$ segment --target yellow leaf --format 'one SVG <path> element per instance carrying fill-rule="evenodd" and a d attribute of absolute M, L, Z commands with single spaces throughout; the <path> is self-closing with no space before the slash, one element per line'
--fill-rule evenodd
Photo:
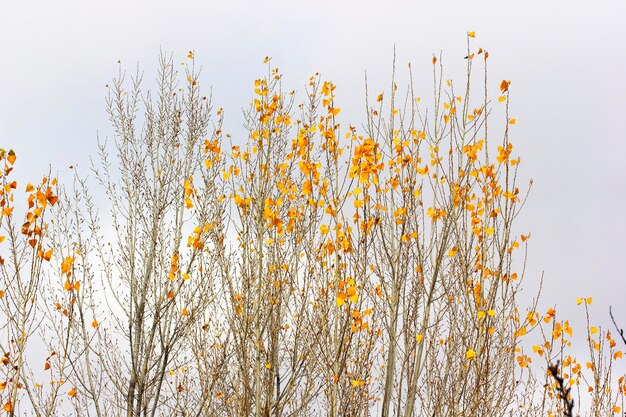
<path fill-rule="evenodd" d="M 480 311 L 477 313 L 478 319 L 481 319 L 485 317 L 486 313 L 484 311 Z"/>
<path fill-rule="evenodd" d="M 345 300 L 343 298 L 339 297 L 337 297 L 336 301 L 336 305 L 339 307 L 343 306 L 345 304 Z"/>
<path fill-rule="evenodd" d="M 588 297 L 590 298 L 586 298 L 586 300 L 585 300 L 587 305 L 590 305 L 592 302 L 592 297 Z"/>
<path fill-rule="evenodd" d="M 582 304 L 583 300 L 582 298 L 578 298 L 576 299 L 577 305 L 578 305 Z"/>
<path fill-rule="evenodd" d="M 352 379 L 351 384 L 354 387 L 362 386 L 366 383 L 365 382 L 364 380 L 353 380 Z"/>
<path fill-rule="evenodd" d="M 191 59 L 195 58 L 194 57 L 193 51 L 189 51 L 187 55 L 187 58 Z"/>
<path fill-rule="evenodd" d="M 590 333 L 593 334 L 597 333 L 600 330 L 596 327 L 591 327 L 590 329 Z"/>
<path fill-rule="evenodd" d="M 476 352 L 472 349 L 468 349 L 470 350 L 467 350 L 466 355 L 465 353 L 466 359 L 471 360 L 476 356 Z"/>
<path fill-rule="evenodd" d="M 486 228 L 485 231 L 488 235 L 493 235 L 494 231 L 494 228 L 490 227 L 488 228 Z"/>
<path fill-rule="evenodd" d="M 468 31 L 468 36 L 473 38 L 475 37 L 475 33 L 474 31 L 470 31 L 469 33 Z"/>
<path fill-rule="evenodd" d="M 491 309 L 487 311 L 487 314 L 492 317 L 495 315 L 495 310 L 493 309 Z"/>
<path fill-rule="evenodd" d="M 266 369 L 271 369 L 272 365 L 270 363 L 266 363 L 265 366 Z"/>
<path fill-rule="evenodd" d="M 381 102 L 383 99 L 383 94 L 381 93 L 382 94 L 378 94 L 377 98 L 377 102 Z"/>
<path fill-rule="evenodd" d="M 515 125 L 516 124 L 516 120 L 517 119 L 513 118 L 509 120 L 509 122 L 511 125 Z"/>
<path fill-rule="evenodd" d="M 506 96 L 500 96 L 498 99 L 499 102 L 502 102 L 506 100 Z"/>
<path fill-rule="evenodd" d="M 417 343 L 421 343 L 423 339 L 423 335 L 422 334 L 418 334 L 415 336 Z"/>

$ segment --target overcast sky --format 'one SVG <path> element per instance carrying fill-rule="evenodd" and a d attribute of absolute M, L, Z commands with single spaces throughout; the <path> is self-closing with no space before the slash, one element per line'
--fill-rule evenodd
<path fill-rule="evenodd" d="M 546 271 L 541 307 L 556 305 L 559 312 L 579 323 L 584 312 L 575 305 L 576 296 L 594 297 L 592 322 L 608 326 L 608 306 L 612 304 L 626 327 L 626 167 L 626 46 L 625 3 L 621 1 L 418 1 L 212 1 L 14 1 L 0 3 L 0 146 L 17 150 L 19 175 L 36 179 L 45 173 L 49 165 L 63 176 L 70 164 L 88 167 L 89 156 L 95 154 L 96 133 L 106 136 L 111 133 L 104 107 L 105 85 L 116 74 L 118 61 L 131 70 L 139 63 L 148 76 L 154 72 L 160 47 L 181 60 L 191 48 L 202 66 L 204 83 L 213 86 L 214 102 L 226 110 L 227 129 L 236 136 L 242 107 L 250 101 L 253 80 L 263 74 L 262 58 L 268 54 L 284 73 L 290 88 L 301 89 L 310 75 L 318 71 L 338 85 L 337 92 L 345 123 L 363 120 L 363 76 L 365 69 L 375 91 L 388 87 L 394 43 L 400 68 L 412 61 L 418 89 L 431 90 L 431 54 L 443 52 L 447 73 L 454 75 L 464 72 L 465 33 L 470 30 L 477 33 L 475 44 L 491 51 L 490 76 L 494 92 L 501 79 L 511 79 L 512 115 L 519 121 L 511 133 L 526 176 L 534 178 L 533 191 L 518 224 L 520 232 L 532 231 L 525 288 L 530 295 L 537 290 L 541 272 Z"/>

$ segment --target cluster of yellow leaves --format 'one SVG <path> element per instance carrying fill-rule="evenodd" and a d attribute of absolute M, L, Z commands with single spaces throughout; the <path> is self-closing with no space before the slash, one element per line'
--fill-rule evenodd
<path fill-rule="evenodd" d="M 351 326 L 351 330 L 353 333 L 358 331 L 365 330 L 369 328 L 369 323 L 363 319 L 364 317 L 369 315 L 372 313 L 372 309 L 367 309 L 362 312 L 359 310 L 352 310 L 351 316 L 353 321 Z"/>
<path fill-rule="evenodd" d="M 204 162 L 206 168 L 209 169 L 215 164 L 220 163 L 223 152 L 217 139 L 213 140 L 208 140 L 208 139 L 204 141 L 204 145 L 203 152 L 207 157 Z M 219 131 L 215 133 L 220 133 Z"/>
<path fill-rule="evenodd" d="M 169 279 L 173 281 L 174 280 L 181 274 L 179 265 L 180 263 L 180 256 L 178 252 L 176 252 L 172 255 L 171 260 L 171 264 L 170 271 L 168 275 Z"/>
<path fill-rule="evenodd" d="M 188 177 L 190 178 L 185 180 L 183 185 L 184 189 L 185 207 L 188 209 L 194 208 L 193 197 L 197 195 L 197 193 L 193 185 L 193 177 Z"/>
<path fill-rule="evenodd" d="M 340 281 L 336 299 L 336 305 L 339 307 L 343 306 L 348 301 L 352 303 L 356 303 L 359 297 L 354 279 L 348 278 L 349 279 Z"/>
<path fill-rule="evenodd" d="M 202 251 L 205 249 L 204 238 L 209 231 L 215 227 L 215 223 L 210 223 L 206 222 L 203 226 L 196 226 L 190 235 L 187 240 L 187 247 L 191 248 L 195 251 Z"/>
<path fill-rule="evenodd" d="M 378 149 L 380 145 L 370 138 L 366 138 L 360 144 L 356 146 L 352 160 L 352 164 L 349 171 L 349 178 L 358 178 L 360 184 L 362 184 L 365 188 L 369 188 L 370 182 L 378 186 L 378 175 L 380 170 L 384 169 L 384 163 L 381 162 L 382 156 Z"/>
<path fill-rule="evenodd" d="M 321 254 L 327 256 L 333 255 L 338 250 L 344 253 L 349 253 L 353 250 L 352 241 L 352 231 L 351 227 L 344 227 L 342 223 L 339 223 L 334 227 L 335 233 L 334 239 L 330 236 L 321 244 L 319 249 Z M 333 210 L 328 210 L 327 206 L 327 213 L 331 214 Z M 323 229 L 327 231 L 327 226 Z"/>

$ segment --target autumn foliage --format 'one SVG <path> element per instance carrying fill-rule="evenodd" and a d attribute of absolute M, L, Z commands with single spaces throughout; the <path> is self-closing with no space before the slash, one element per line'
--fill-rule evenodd
<path fill-rule="evenodd" d="M 396 86 L 395 71 L 390 90 L 370 96 L 361 129 L 342 121 L 339 88 L 316 74 L 309 79 L 302 95 L 284 87 L 280 72 L 266 57 L 267 73 L 253 82 L 253 97 L 244 112 L 243 137 L 222 132 L 223 114 L 201 90 L 194 54 L 189 51 L 181 78 L 171 57 L 161 56 L 156 93 L 142 93 L 140 75 L 128 79 L 122 70 L 110 85 L 106 106 L 114 131 L 114 143 L 98 142 L 99 163 L 94 166 L 96 185 L 76 172 L 73 184 L 62 187 L 51 176 L 24 188 L 10 179 L 17 158 L 13 151 L 1 151 L 0 283 L 1 335 L 0 397 L 6 414 L 126 416 L 184 415 L 189 416 L 561 416 L 568 403 L 558 396 L 565 390 L 576 405 L 587 401 L 591 415 L 609 415 L 623 411 L 626 381 L 613 375 L 613 364 L 623 356 L 610 333 L 588 323 L 586 340 L 590 357 L 580 361 L 568 353 L 574 333 L 568 321 L 558 319 L 554 308 L 544 312 L 518 304 L 530 234 L 514 227 L 531 185 L 518 176 L 521 160 L 513 145 L 515 119 L 509 113 L 512 81 L 492 82 L 486 78 L 489 53 L 472 45 L 474 33 L 468 35 L 467 79 L 445 80 L 441 56 L 432 58 L 433 95 L 429 111 L 410 83 L 405 90 Z M 108 197 L 109 211 L 95 205 L 91 192 L 96 187 Z M 588 318 L 591 299 L 580 299 Z"/>

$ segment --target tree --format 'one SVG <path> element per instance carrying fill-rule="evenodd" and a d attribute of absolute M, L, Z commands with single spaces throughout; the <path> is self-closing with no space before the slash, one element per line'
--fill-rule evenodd
<path fill-rule="evenodd" d="M 49 176 L 35 189 L 20 245 L 9 202 L 16 187 L 7 178 L 16 156 L 5 152 L 3 228 L 9 232 L 14 267 L 3 269 L 6 360 L 13 366 L 4 368 L 11 394 L 1 394 L 5 410 L 13 414 L 17 403 L 37 415 L 56 415 L 71 406 L 76 415 L 294 416 L 541 415 L 564 411 L 558 394 L 585 380 L 579 363 L 566 353 L 572 331 L 567 321 L 557 321 L 554 309 L 540 315 L 532 305 L 524 312 L 517 300 L 527 258 L 521 252 L 531 234 L 520 234 L 514 224 L 527 195 L 519 186 L 520 158 L 514 155 L 510 134 L 516 120 L 509 115 L 510 80 L 495 84 L 500 97 L 490 102 L 487 74 L 488 52 L 470 45 L 474 34 L 468 33 L 467 75 L 460 85 L 443 77 L 442 57 L 433 57 L 433 107 L 425 111 L 411 81 L 404 92 L 397 86 L 395 66 L 389 91 L 369 96 L 364 127 L 342 126 L 336 86 L 317 74 L 310 78 L 301 103 L 298 94 L 283 87 L 282 76 L 266 57 L 267 73 L 254 82 L 254 96 L 244 114 L 245 142 L 222 133 L 223 111 L 202 94 L 192 51 L 181 81 L 171 56 L 160 55 L 157 95 L 143 92 L 141 73 L 131 77 L 129 89 L 122 69 L 111 85 L 106 106 L 114 129 L 114 158 L 108 143 L 99 143 L 99 160 L 92 170 L 110 202 L 109 216 L 105 218 L 90 192 L 91 182 L 77 173 L 71 188 L 59 187 Z M 588 325 L 594 416 L 623 408 L 623 396 L 601 394 L 612 386 L 626 394 L 624 379 L 613 382 L 610 365 L 621 357 L 608 333 L 606 353 L 598 328 Z M 39 328 L 47 346 L 45 368 L 54 383 L 44 388 L 27 364 L 26 344 Z M 530 352 L 523 342 L 532 332 L 542 339 Z M 546 361 L 544 372 L 532 369 L 532 354 Z M 43 221 L 48 205 L 55 205 L 49 228 Z M 491 129 L 501 117 L 501 136 Z M 20 278 L 30 268 L 30 280 Z"/>

